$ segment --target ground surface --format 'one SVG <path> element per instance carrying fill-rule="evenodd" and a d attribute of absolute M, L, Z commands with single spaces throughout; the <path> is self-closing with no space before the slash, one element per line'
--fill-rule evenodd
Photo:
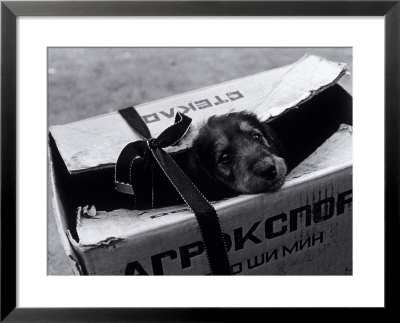
<path fill-rule="evenodd" d="M 291 63 L 302 57 L 306 53 L 318 55 L 328 59 L 347 63 L 352 71 L 352 50 L 347 48 L 205 48 L 77 48 L 49 48 L 48 59 L 48 119 L 49 125 L 62 124 L 101 114 L 129 106 L 154 100 L 260 72 Z M 48 275 L 72 275 L 67 258 L 61 244 L 52 211 L 51 198 L 49 198 L 48 231 Z M 351 93 L 352 89 L 351 79 L 349 76 L 340 83 Z"/>

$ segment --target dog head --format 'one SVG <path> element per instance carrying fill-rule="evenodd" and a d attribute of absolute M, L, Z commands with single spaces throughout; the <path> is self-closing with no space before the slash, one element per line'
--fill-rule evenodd
<path fill-rule="evenodd" d="M 240 193 L 257 193 L 277 190 L 283 185 L 287 169 L 284 159 L 279 156 L 279 144 L 272 129 L 260 122 L 254 114 L 243 112 L 238 112 L 209 118 L 207 122 L 203 125 L 193 143 L 193 148 L 191 164 L 203 176 L 214 179 L 226 189 Z"/>

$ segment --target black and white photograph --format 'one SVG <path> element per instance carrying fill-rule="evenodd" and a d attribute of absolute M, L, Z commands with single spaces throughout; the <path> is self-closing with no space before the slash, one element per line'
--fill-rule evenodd
<path fill-rule="evenodd" d="M 183 47 L 91 48 L 49 47 L 47 52 L 49 169 L 48 228 L 48 275 L 352 275 L 352 47 L 310 48 Z"/>

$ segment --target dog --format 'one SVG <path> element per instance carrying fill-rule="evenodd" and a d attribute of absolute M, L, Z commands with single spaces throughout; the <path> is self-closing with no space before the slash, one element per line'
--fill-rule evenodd
<path fill-rule="evenodd" d="M 188 170 L 189 176 L 207 198 L 212 199 L 220 199 L 231 195 L 244 193 L 249 194 L 277 191 L 284 184 L 287 168 L 283 155 L 282 147 L 274 131 L 265 123 L 259 121 L 255 114 L 248 112 L 234 112 L 223 115 L 211 117 L 201 126 L 197 135 L 194 140 L 189 156 Z"/>

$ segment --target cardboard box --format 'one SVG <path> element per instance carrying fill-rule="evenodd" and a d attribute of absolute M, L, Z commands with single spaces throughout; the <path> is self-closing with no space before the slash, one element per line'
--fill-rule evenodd
<path fill-rule="evenodd" d="M 290 172 L 282 189 L 274 193 L 243 195 L 212 203 L 218 212 L 222 228 L 231 247 L 228 254 L 234 274 L 293 274 L 297 275 L 332 274 L 340 275 L 351 274 L 352 268 L 352 131 L 350 126 L 338 126 L 339 120 L 332 113 L 351 115 L 351 97 L 335 83 L 348 71 L 344 64 L 330 62 L 316 56 L 305 56 L 294 64 L 255 75 L 138 106 L 137 109 L 155 137 L 171 123 L 177 110 L 186 113 L 193 119 L 193 125 L 187 136 L 177 146 L 166 148 L 167 152 L 175 154 L 189 148 L 200 124 L 210 116 L 231 111 L 252 110 L 263 120 L 276 120 L 277 124 L 291 123 L 290 129 L 302 130 L 294 136 L 310 142 L 309 126 L 295 120 L 317 118 L 313 121 L 317 146 Z M 209 274 L 209 267 L 195 217 L 185 205 L 147 210 L 129 210 L 125 205 L 127 198 L 113 189 L 113 167 L 122 148 L 130 142 L 140 139 L 116 112 L 93 118 L 50 128 L 50 172 L 53 195 L 54 212 L 62 241 L 76 274 L 119 275 L 153 274 L 194 275 Z M 76 207 L 94 203 L 98 210 L 94 217 L 85 217 Z"/>

